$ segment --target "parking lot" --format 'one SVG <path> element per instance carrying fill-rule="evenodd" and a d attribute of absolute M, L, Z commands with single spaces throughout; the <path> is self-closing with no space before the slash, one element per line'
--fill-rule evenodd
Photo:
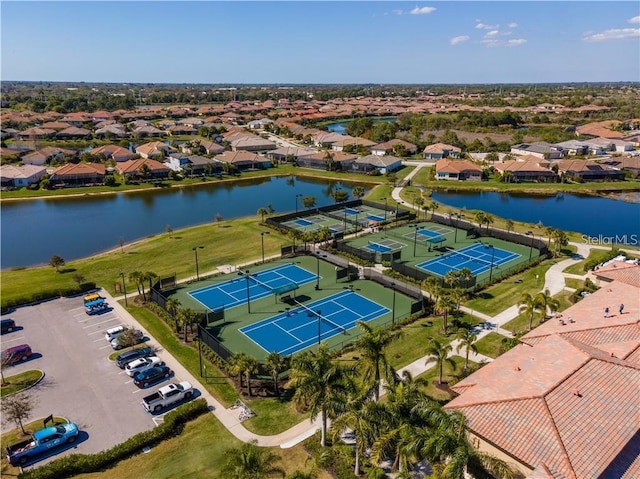
<path fill-rule="evenodd" d="M 138 327 L 123 319 L 115 309 L 111 309 L 99 315 L 86 316 L 82 297 L 59 299 L 17 309 L 9 314 L 2 315 L 2 319 L 10 318 L 16 321 L 17 330 L 1 336 L 2 350 L 25 343 L 30 345 L 34 354 L 31 359 L 6 369 L 5 377 L 32 369 L 42 369 L 46 375 L 42 382 L 30 391 L 36 403 L 30 420 L 53 415 L 65 417 L 78 424 L 81 432 L 78 442 L 69 450 L 35 463 L 40 465 L 62 455 L 72 453 L 92 453 L 107 449 L 142 431 L 150 429 L 163 417 L 149 415 L 140 404 L 143 397 L 171 381 L 180 381 L 188 378 L 172 377 L 167 381 L 139 390 L 130 378 L 108 358 L 114 352 L 104 335 L 107 329 L 120 325 Z M 156 343 L 146 334 L 148 346 L 157 347 Z M 2 432 L 13 428 L 13 424 L 3 424 Z M 167 353 L 159 349 L 158 354 L 164 361 Z"/>

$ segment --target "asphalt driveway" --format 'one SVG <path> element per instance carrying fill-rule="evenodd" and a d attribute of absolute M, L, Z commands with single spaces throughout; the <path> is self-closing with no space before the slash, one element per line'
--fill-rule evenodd
<path fill-rule="evenodd" d="M 86 316 L 82 297 L 59 299 L 21 308 L 1 317 L 14 319 L 19 329 L 1 336 L 2 349 L 25 343 L 30 345 L 34 353 L 33 359 L 6 369 L 5 377 L 31 369 L 42 369 L 46 375 L 42 382 L 30 391 L 36 403 L 31 418 L 38 418 L 53 415 L 65 417 L 78 424 L 82 433 L 76 446 L 53 457 L 71 453 L 92 453 L 107 449 L 140 432 L 151 429 L 160 419 L 147 413 L 140 403 L 144 395 L 156 390 L 158 384 L 142 391 L 132 384 L 132 379 L 107 358 L 114 352 L 104 336 L 106 330 L 115 326 L 128 324 L 112 309 L 96 316 Z M 2 432 L 12 429 L 14 424 L 2 424 Z M 166 352 L 159 351 L 159 356 L 165 361 Z M 148 337 L 147 345 L 158 345 Z M 35 464 L 40 465 L 52 459 L 45 459 Z M 173 377 L 168 381 L 178 381 L 182 379 Z"/>

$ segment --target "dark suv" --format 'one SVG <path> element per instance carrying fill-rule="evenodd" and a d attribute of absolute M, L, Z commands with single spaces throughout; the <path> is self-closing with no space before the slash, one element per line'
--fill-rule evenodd
<path fill-rule="evenodd" d="M 126 366 L 126 364 L 134 360 L 139 358 L 152 356 L 155 353 L 149 348 L 137 348 L 123 353 L 117 356 L 115 361 L 117 366 L 122 369 Z"/>
<path fill-rule="evenodd" d="M 4 319 L 0 321 L 1 325 L 1 334 L 12 332 L 16 327 L 15 321 L 11 319 Z"/>
<path fill-rule="evenodd" d="M 1 353 L 1 358 L 3 363 L 6 361 L 12 365 L 21 361 L 25 361 L 31 357 L 33 353 L 29 345 L 24 343 L 23 345 L 15 346 L 7 349 Z"/>

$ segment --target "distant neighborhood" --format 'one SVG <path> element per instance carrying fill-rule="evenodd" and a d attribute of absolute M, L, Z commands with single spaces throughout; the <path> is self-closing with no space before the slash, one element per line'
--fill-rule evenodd
<path fill-rule="evenodd" d="M 640 170 L 640 120 L 629 120 L 626 132 L 621 131 L 620 122 L 606 121 L 587 123 L 575 128 L 576 139 L 556 143 L 538 142 L 512 144 L 508 153 L 466 151 L 455 145 L 434 141 L 423 147 L 412 142 L 400 131 L 391 138 L 378 141 L 308 126 L 312 122 L 340 117 L 356 108 L 361 114 L 390 115 L 389 122 L 406 110 L 396 104 L 369 99 L 345 101 L 313 102 L 298 101 L 294 103 L 267 101 L 257 105 L 251 102 L 230 102 L 220 106 L 186 107 L 141 107 L 131 110 L 62 113 L 52 112 L 7 111 L 2 118 L 2 139 L 0 177 L 1 186 L 4 190 L 36 186 L 50 188 L 107 185 L 116 183 L 115 174 L 123 183 L 228 174 L 269 168 L 285 162 L 301 168 L 358 173 L 369 175 L 385 175 L 399 170 L 405 161 L 421 160 L 435 163 L 433 180 L 452 181 L 482 181 L 495 174 L 504 182 L 562 182 L 614 181 L 638 177 Z M 412 111 L 430 113 L 434 108 L 430 102 L 413 101 Z M 560 111 L 547 105 L 538 105 L 530 111 Z"/>

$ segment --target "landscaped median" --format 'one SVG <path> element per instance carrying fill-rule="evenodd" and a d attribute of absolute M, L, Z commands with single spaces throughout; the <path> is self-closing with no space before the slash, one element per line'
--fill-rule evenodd
<path fill-rule="evenodd" d="M 0 390 L 0 396 L 3 397 L 29 388 L 37 384 L 46 374 L 40 370 L 30 370 L 9 377 L 5 377 Z"/>

